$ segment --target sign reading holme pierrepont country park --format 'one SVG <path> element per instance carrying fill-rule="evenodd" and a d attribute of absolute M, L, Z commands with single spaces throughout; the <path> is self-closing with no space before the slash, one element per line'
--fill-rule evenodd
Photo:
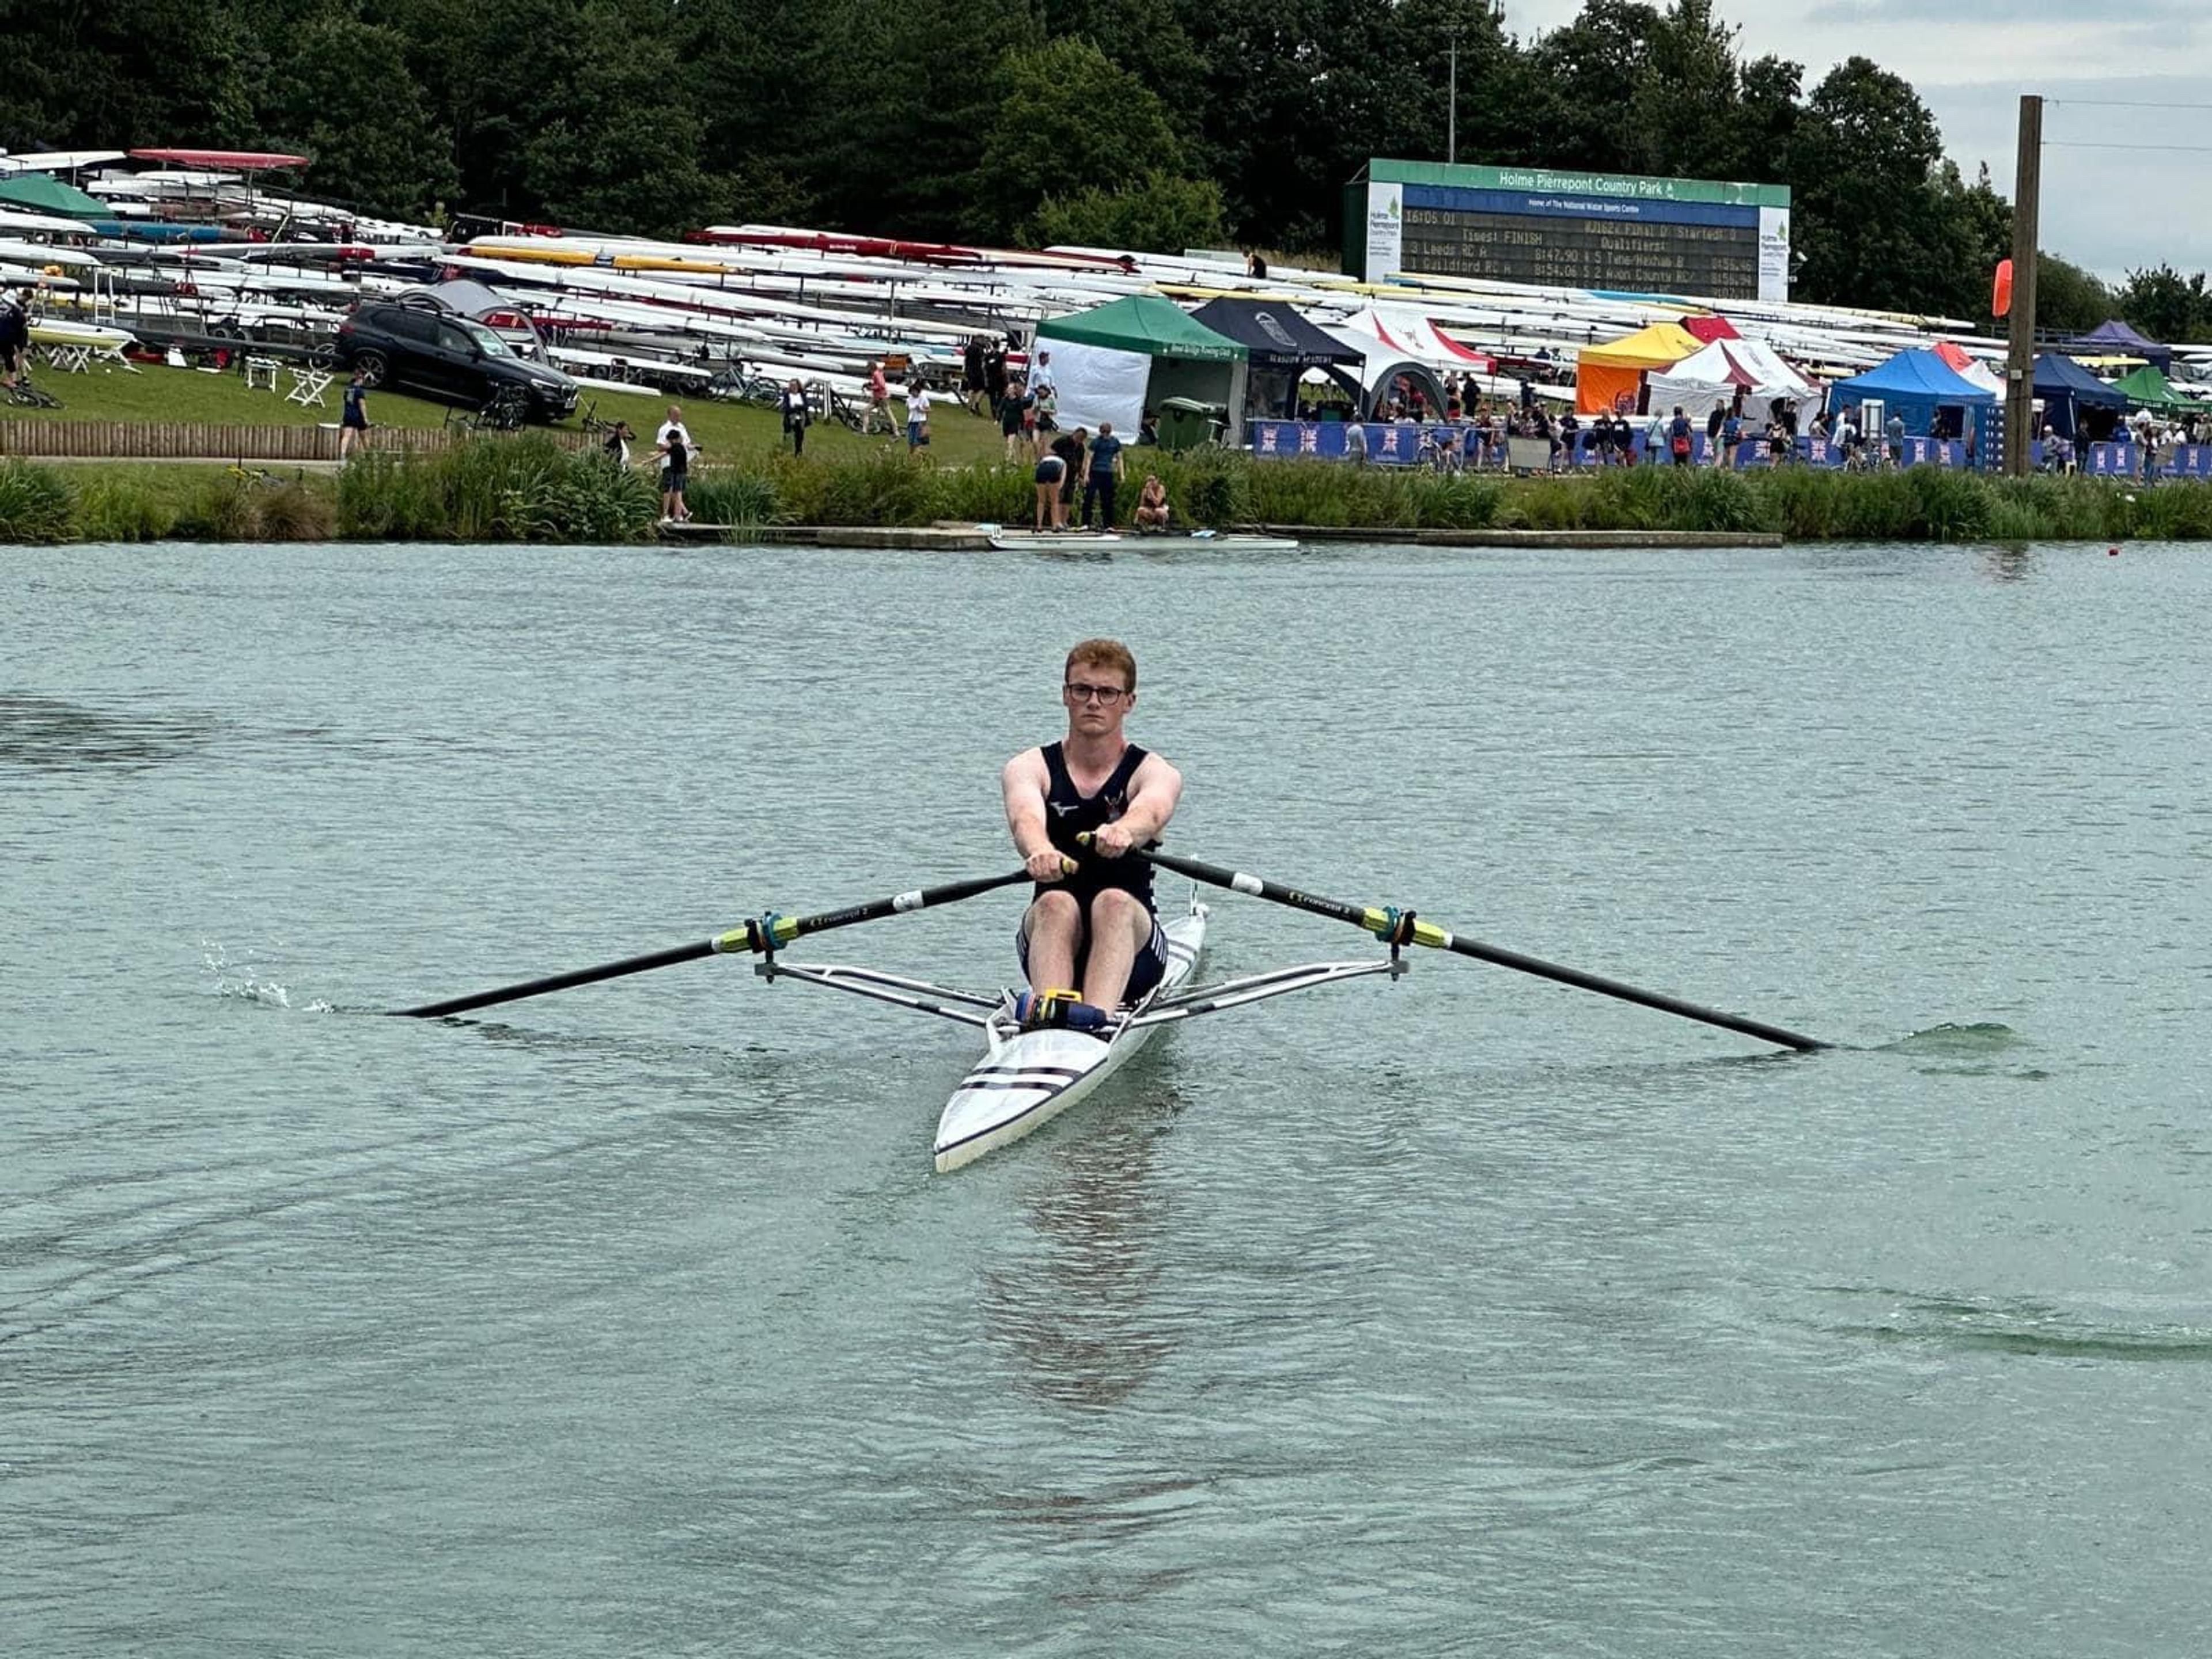
<path fill-rule="evenodd" d="M 1726 299 L 1787 300 L 1790 273 L 1790 191 L 1787 186 L 1522 167 L 1476 167 L 1376 159 L 1346 188 L 1346 269 L 1371 282 L 1401 272 L 1583 288 L 1668 292 Z"/>

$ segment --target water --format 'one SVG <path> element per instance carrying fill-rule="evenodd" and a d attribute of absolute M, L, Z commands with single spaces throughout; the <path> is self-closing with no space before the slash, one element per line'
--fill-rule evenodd
<path fill-rule="evenodd" d="M 1531 554 L 1345 548 L 1294 558 L 160 547 L 9 554 L 0 599 L 0 1650 L 53 1655 L 1291 1652 L 1670 1655 L 2189 1652 L 2212 1636 L 2199 1582 L 2212 1550 L 2212 1141 L 2200 1068 L 2211 977 L 2205 560 L 2181 548 Z M 1054 728 L 1060 651 L 1093 631 L 1128 638 L 1142 669 L 1132 730 L 1186 771 L 1177 848 L 1836 1041 L 1808 1057 L 1455 957 L 1179 1029 L 1052 1129 L 948 1178 L 930 1173 L 930 1130 L 972 1047 L 960 1029 L 708 961 L 427 1024 L 371 1012 L 684 942 L 769 908 L 802 912 L 1012 866 L 997 823 L 997 766 Z M 803 952 L 986 987 L 1004 981 L 1016 899 L 997 896 L 811 942 Z M 1215 892 L 1214 973 L 1367 952 L 1352 929 Z"/>

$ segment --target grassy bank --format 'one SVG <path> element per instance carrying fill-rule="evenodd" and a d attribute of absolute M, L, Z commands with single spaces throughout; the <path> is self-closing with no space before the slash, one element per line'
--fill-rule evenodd
<path fill-rule="evenodd" d="M 324 408 L 304 407 L 264 388 L 246 389 L 241 374 L 145 364 L 132 369 L 100 362 L 85 374 L 39 374 L 39 384 L 62 401 L 63 409 L 50 411 L 9 406 L 0 411 L 11 418 L 204 422 L 239 425 L 305 425 L 337 422 L 341 380 L 331 383 Z M 779 416 L 769 409 L 641 392 L 633 394 L 586 391 L 579 407 L 602 418 L 625 420 L 650 443 L 670 402 L 678 402 L 708 461 L 749 465 L 763 461 L 782 444 Z M 994 459 L 1003 452 L 996 422 L 971 416 L 955 400 L 939 398 L 932 413 L 932 451 L 941 462 L 964 464 Z M 370 396 L 371 419 L 380 424 L 404 428 L 435 428 L 447 422 L 448 404 L 380 390 Z M 818 423 L 808 431 L 808 450 L 825 459 L 854 459 L 892 447 L 881 437 L 865 440 L 835 423 Z"/>
<path fill-rule="evenodd" d="M 1212 451 L 1179 457 L 1142 451 L 1135 471 L 1158 471 L 1182 523 L 1221 527 L 1254 524 L 1392 531 L 1432 528 L 1778 532 L 1792 540 L 1979 541 L 2212 539 L 2212 485 L 2172 483 L 2150 488 L 2082 477 L 2000 479 L 1925 469 L 1865 476 L 1798 469 L 1747 474 L 1648 468 L 1586 477 L 1504 479 L 1250 459 Z M 540 434 L 481 438 L 446 454 L 368 458 L 336 476 L 307 471 L 271 484 L 217 467 L 143 464 L 55 466 L 0 461 L 0 541 L 40 542 L 191 538 L 621 542 L 650 538 L 659 508 L 646 471 L 619 472 L 596 453 L 566 452 Z M 741 526 L 909 526 L 940 520 L 1026 522 L 1033 499 L 1027 467 L 990 461 L 961 467 L 887 448 L 795 459 L 759 449 L 694 477 L 690 501 L 699 520 Z"/>

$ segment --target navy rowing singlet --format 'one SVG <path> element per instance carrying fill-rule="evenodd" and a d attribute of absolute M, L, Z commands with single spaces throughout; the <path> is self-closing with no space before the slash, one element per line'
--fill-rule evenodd
<path fill-rule="evenodd" d="M 1055 741 L 1042 749 L 1049 781 L 1045 800 L 1048 833 L 1051 846 L 1079 860 L 1077 872 L 1051 885 L 1069 891 L 1085 904 L 1097 893 L 1110 887 L 1129 891 L 1152 909 L 1152 866 L 1139 859 L 1103 859 L 1080 846 L 1075 837 L 1121 817 L 1133 792 L 1132 780 L 1149 752 L 1132 743 L 1095 795 L 1081 795 L 1066 768 L 1062 744 Z M 1048 889 L 1038 884 L 1039 894 Z"/>

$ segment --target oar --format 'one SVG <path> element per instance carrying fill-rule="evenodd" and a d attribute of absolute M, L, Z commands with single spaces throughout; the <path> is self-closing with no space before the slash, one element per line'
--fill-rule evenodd
<path fill-rule="evenodd" d="M 1197 880 L 1352 923 L 1389 942 L 1415 944 L 1441 949 L 1732 1030 L 1797 1050 L 1820 1050 L 1833 1045 L 1796 1032 L 1463 938 L 1395 909 L 1353 905 L 1276 884 L 1255 876 L 1162 852 L 1132 848 L 1128 854 Z"/>
<path fill-rule="evenodd" d="M 888 916 L 954 902 L 1030 878 L 1025 868 L 1003 875 L 943 884 L 810 916 L 787 917 L 769 914 L 708 939 L 495 989 L 392 1012 L 401 1017 L 441 1017 L 655 969 L 714 954 L 770 951 L 809 935 Z"/>

